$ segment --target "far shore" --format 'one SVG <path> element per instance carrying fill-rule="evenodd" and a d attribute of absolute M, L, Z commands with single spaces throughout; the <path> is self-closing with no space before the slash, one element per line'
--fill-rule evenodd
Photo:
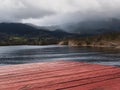
<path fill-rule="evenodd" d="M 75 43 L 71 44 L 65 44 L 60 42 L 59 44 L 49 44 L 41 45 L 37 44 L 39 45 L 35 44 L 18 44 L 4 45 L 0 45 L 1 46 L 26 46 L 24 45 L 28 46 L 32 46 L 30 45 L 37 46 L 41 46 L 54 45 L 58 45 L 63 46 L 63 45 L 71 47 L 84 47 L 97 48 L 107 48 L 116 49 L 120 49 L 120 45 L 113 46 L 111 45 L 83 45 L 73 44 Z"/>

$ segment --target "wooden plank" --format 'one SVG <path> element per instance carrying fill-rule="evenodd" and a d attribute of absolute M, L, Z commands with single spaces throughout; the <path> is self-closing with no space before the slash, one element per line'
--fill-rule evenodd
<path fill-rule="evenodd" d="M 26 64 L 20 65 L 2 66 L 0 68 L 0 90 L 120 90 L 120 68 L 112 66 L 108 66 L 93 64 L 84 63 L 69 61 L 60 61 L 56 62 L 50 62 Z"/>

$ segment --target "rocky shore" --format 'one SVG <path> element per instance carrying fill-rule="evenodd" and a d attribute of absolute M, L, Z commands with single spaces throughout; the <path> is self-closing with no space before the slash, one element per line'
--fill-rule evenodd
<path fill-rule="evenodd" d="M 119 48 L 120 50 L 120 42 L 110 42 L 106 41 L 102 42 L 94 42 L 90 44 L 87 43 L 83 41 L 73 40 L 69 40 L 67 41 L 63 41 L 59 42 L 59 45 L 67 45 L 71 47 L 75 47 L 76 45 L 76 47 L 80 46 L 91 47 L 106 47 L 115 48 Z"/>
<path fill-rule="evenodd" d="M 104 47 L 119 48 L 120 50 L 120 34 L 119 34 L 113 33 L 115 34 L 110 34 L 104 35 L 106 34 L 99 36 L 86 37 L 80 38 L 75 38 L 63 40 L 59 42 L 59 45 L 63 45 L 74 46 L 79 46 L 94 47 Z"/>

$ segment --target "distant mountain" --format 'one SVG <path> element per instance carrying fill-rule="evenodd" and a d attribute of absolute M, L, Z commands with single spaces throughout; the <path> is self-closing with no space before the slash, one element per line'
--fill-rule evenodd
<path fill-rule="evenodd" d="M 40 26 L 28 23 L 25 23 L 28 25 L 38 29 L 46 29 L 52 31 L 56 31 L 54 30 L 60 29 L 60 26 L 55 25 L 57 26 Z"/>
<path fill-rule="evenodd" d="M 120 20 L 118 19 L 108 19 L 104 20 L 95 20 L 91 21 L 93 20 L 81 22 L 79 23 L 71 24 L 64 26 L 64 29 L 70 32 L 74 33 L 78 33 L 82 35 L 89 35 L 100 34 L 112 32 L 120 32 Z"/>
<path fill-rule="evenodd" d="M 23 36 L 32 37 L 37 37 L 35 36 L 42 37 L 47 37 L 60 38 L 72 36 L 73 34 L 68 33 L 66 32 L 61 31 L 63 30 L 59 31 L 61 30 L 57 31 L 49 31 L 48 29 L 42 28 L 37 28 L 30 25 L 18 23 L 0 23 L 0 33 L 4 34 L 13 35 Z"/>

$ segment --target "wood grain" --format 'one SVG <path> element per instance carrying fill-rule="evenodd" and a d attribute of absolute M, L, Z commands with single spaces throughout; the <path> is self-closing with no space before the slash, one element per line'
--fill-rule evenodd
<path fill-rule="evenodd" d="M 0 90 L 120 90 L 120 68 L 112 66 L 99 65 L 95 64 L 91 64 L 78 62 L 68 61 L 56 61 L 52 62 L 45 62 L 39 63 L 25 64 L 19 65 L 1 66 L 0 69 Z"/>

